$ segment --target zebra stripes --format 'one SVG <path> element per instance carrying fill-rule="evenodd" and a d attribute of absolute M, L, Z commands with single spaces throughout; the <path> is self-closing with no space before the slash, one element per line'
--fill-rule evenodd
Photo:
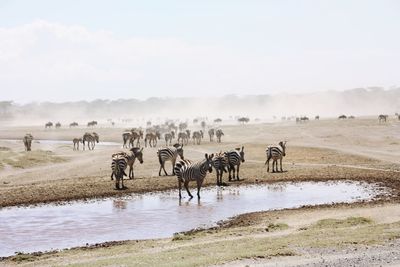
<path fill-rule="evenodd" d="M 115 176 L 116 180 L 116 184 L 115 186 L 117 190 L 125 188 L 123 182 L 123 176 L 127 176 L 125 172 L 127 165 L 127 160 L 126 156 L 121 153 L 117 153 L 112 156 L 112 161 L 111 166 L 112 172 L 112 176 Z"/>
<path fill-rule="evenodd" d="M 190 135 L 189 135 L 185 132 L 181 132 L 179 133 L 178 134 L 178 140 L 177 140 L 179 144 L 184 145 L 184 144 L 187 145 L 188 143 L 188 142 Z"/>
<path fill-rule="evenodd" d="M 137 158 L 141 165 L 142 163 L 143 165 L 143 148 L 133 147 L 135 148 L 131 148 L 130 151 L 131 153 L 129 154 L 125 152 L 119 152 L 112 155 L 112 159 L 113 158 L 118 155 L 123 156 L 125 157 L 127 161 L 127 165 L 129 166 L 129 176 L 128 174 L 129 179 L 134 179 L 134 177 L 133 166 Z M 111 176 L 111 180 L 113 180 L 114 173 L 112 172 Z"/>
<path fill-rule="evenodd" d="M 265 163 L 265 165 L 268 165 L 267 170 L 268 173 L 269 171 L 269 162 L 272 158 L 273 159 L 272 166 L 272 172 L 278 172 L 278 158 L 280 161 L 280 171 L 283 172 L 282 165 L 282 161 L 283 157 L 287 154 L 285 153 L 286 147 L 286 141 L 284 142 L 280 141 L 279 144 L 280 148 L 275 146 L 269 147 L 266 149 L 266 153 L 267 159 Z M 274 165 L 276 166 L 274 169 Z"/>
<path fill-rule="evenodd" d="M 215 134 L 217 138 L 217 142 L 220 143 L 221 143 L 221 138 L 224 134 L 222 130 L 221 129 L 217 129 L 219 130 L 216 130 Z"/>
<path fill-rule="evenodd" d="M 173 138 L 174 140 L 175 136 L 175 132 L 173 131 L 169 132 L 171 133 L 166 133 L 164 136 L 166 144 L 167 147 L 168 145 L 168 141 L 170 146 Z"/>
<path fill-rule="evenodd" d="M 33 138 L 33 136 L 32 135 L 28 133 L 29 134 L 27 134 L 23 137 L 23 141 L 25 149 L 25 151 L 31 151 L 31 145 Z"/>
<path fill-rule="evenodd" d="M 200 145 L 201 141 L 201 140 L 203 137 L 203 131 L 201 130 L 199 131 L 197 131 L 193 132 L 192 139 L 193 139 L 193 143 L 199 145 Z"/>
<path fill-rule="evenodd" d="M 379 123 L 383 122 L 387 122 L 388 116 L 389 115 L 385 115 L 381 114 L 378 116 L 378 119 Z"/>
<path fill-rule="evenodd" d="M 228 163 L 228 159 L 225 154 L 225 153 L 220 152 L 216 154 L 215 155 L 212 160 L 212 165 L 216 171 L 217 183 L 218 186 L 222 185 L 222 180 L 223 172 L 227 172 L 227 168 L 229 168 Z"/>
<path fill-rule="evenodd" d="M 210 140 L 210 142 L 213 142 L 214 140 L 215 131 L 212 127 L 212 129 L 209 129 L 208 133 Z"/>
<path fill-rule="evenodd" d="M 235 178 L 235 171 L 236 173 L 236 179 L 239 180 L 239 172 L 241 163 L 243 163 L 245 162 L 244 155 L 244 146 L 241 147 L 243 148 L 237 148 L 233 150 L 225 152 L 225 155 L 227 159 L 228 165 L 229 177 L 229 181 L 230 181 Z M 233 172 L 233 177 L 231 176 L 231 172 Z M 236 170 L 235 168 L 236 166 Z"/>
<path fill-rule="evenodd" d="M 98 134 L 94 132 L 92 133 L 86 132 L 83 136 L 82 140 L 83 146 L 83 150 L 85 150 L 85 142 L 87 142 L 88 148 L 89 150 L 93 150 L 95 146 L 95 143 L 99 143 L 99 136 Z"/>
<path fill-rule="evenodd" d="M 145 147 L 147 147 L 147 143 L 148 143 L 150 147 L 156 147 L 157 143 L 158 142 L 156 141 L 161 139 L 161 135 L 160 132 L 156 131 L 155 133 L 151 132 L 152 133 L 147 133 L 145 137 Z"/>
<path fill-rule="evenodd" d="M 212 171 L 212 159 L 214 155 L 212 153 L 211 155 L 205 154 L 205 158 L 201 161 L 194 163 L 188 160 L 181 160 L 176 164 L 174 168 L 177 175 L 178 180 L 179 194 L 179 198 L 182 198 L 181 191 L 182 187 L 182 183 L 183 183 L 188 194 L 190 198 L 194 198 L 193 197 L 189 190 L 188 185 L 190 181 L 196 181 L 197 187 L 197 195 L 200 200 L 200 190 L 204 180 L 207 174 L 207 171 L 211 173 Z"/>
<path fill-rule="evenodd" d="M 79 152 L 79 145 L 82 141 L 82 138 L 75 138 L 71 141 L 73 141 L 73 150 L 78 150 Z"/>
<path fill-rule="evenodd" d="M 184 159 L 183 152 L 183 145 L 178 144 L 174 144 L 173 148 L 163 148 L 158 150 L 157 153 L 160 165 L 159 174 L 160 177 L 161 175 L 161 170 L 164 170 L 165 175 L 168 176 L 168 175 L 165 169 L 165 162 L 170 161 L 172 162 L 172 175 L 175 175 L 175 171 L 174 168 L 178 154 L 181 159 Z"/>

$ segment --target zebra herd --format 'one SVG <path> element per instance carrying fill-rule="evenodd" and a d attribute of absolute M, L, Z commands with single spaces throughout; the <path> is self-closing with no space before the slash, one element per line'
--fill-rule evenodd
<path fill-rule="evenodd" d="M 81 142 L 83 146 L 83 150 L 85 150 L 86 145 L 86 143 L 89 150 L 93 150 L 95 148 L 95 144 L 98 143 L 99 143 L 99 135 L 95 132 L 89 133 L 91 132 L 86 132 L 83 136 L 82 138 L 75 138 L 72 140 L 73 144 L 73 150 L 79 150 L 79 146 Z"/>
<path fill-rule="evenodd" d="M 244 146 L 223 152 L 212 154 L 205 153 L 203 160 L 195 162 L 185 158 L 183 148 L 185 144 L 176 143 L 171 147 L 167 147 L 158 149 L 157 154 L 160 166 L 158 175 L 162 177 L 162 170 L 167 177 L 169 175 L 164 166 L 166 162 L 171 162 L 172 166 L 171 174 L 177 176 L 179 192 L 179 198 L 182 198 L 181 189 L 182 191 L 182 183 L 191 199 L 193 196 L 188 187 L 190 181 L 195 181 L 197 185 L 197 195 L 200 199 L 200 190 L 208 172 L 211 173 L 213 168 L 216 170 L 217 184 L 219 186 L 223 185 L 222 178 L 224 172 L 228 172 L 228 177 L 229 181 L 235 180 L 240 180 L 239 175 L 240 165 L 245 162 L 245 157 Z M 143 148 L 135 147 L 130 149 L 130 154 L 123 152 L 119 152 L 112 155 L 111 169 L 112 169 L 111 179 L 116 178 L 116 189 L 120 189 L 124 188 L 123 181 L 123 177 L 126 176 L 125 170 L 129 165 L 129 179 L 133 179 L 133 164 L 136 158 L 143 164 Z M 267 160 L 264 165 L 268 165 L 267 171 L 269 172 L 269 162 L 272 158 L 272 172 L 278 172 L 278 159 L 280 162 L 280 171 L 283 172 L 282 165 L 282 160 L 286 153 L 286 142 L 281 141 L 278 146 L 273 146 L 267 147 L 266 152 Z"/>

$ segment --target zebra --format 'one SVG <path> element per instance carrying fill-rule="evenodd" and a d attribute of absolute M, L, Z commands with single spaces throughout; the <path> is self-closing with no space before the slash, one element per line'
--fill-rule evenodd
<path fill-rule="evenodd" d="M 221 143 L 221 138 L 224 134 L 222 130 L 220 129 L 216 130 L 216 134 L 215 132 L 217 138 L 217 142 L 220 143 Z"/>
<path fill-rule="evenodd" d="M 178 179 L 179 194 L 179 198 L 182 199 L 181 191 L 182 187 L 182 183 L 183 183 L 188 194 L 191 200 L 193 197 L 189 190 L 188 185 L 190 181 L 196 181 L 197 185 L 197 195 L 200 200 L 200 190 L 204 180 L 207 174 L 207 171 L 211 173 L 212 171 L 212 160 L 214 155 L 212 153 L 211 155 L 205 154 L 205 159 L 198 162 L 194 163 L 188 160 L 181 160 L 175 165 L 174 169 Z"/>
<path fill-rule="evenodd" d="M 83 150 L 85 150 L 85 142 L 89 143 L 88 144 L 88 148 L 89 150 L 93 150 L 96 142 L 99 143 L 99 137 L 97 133 L 94 133 L 96 132 L 90 133 L 86 132 L 83 136 L 82 140 L 83 146 Z"/>
<path fill-rule="evenodd" d="M 79 145 L 82 141 L 82 138 L 74 138 L 73 141 L 73 150 L 78 150 L 79 152 Z"/>
<path fill-rule="evenodd" d="M 70 128 L 73 127 L 77 127 L 78 125 L 78 123 L 77 122 L 73 122 L 72 123 L 71 122 L 69 126 Z"/>
<path fill-rule="evenodd" d="M 280 148 L 275 146 L 267 147 L 266 152 L 267 159 L 265 163 L 268 167 L 267 168 L 267 172 L 269 172 L 269 162 L 271 158 L 273 159 L 272 166 L 272 172 L 278 172 L 278 163 L 277 161 L 279 158 L 280 162 L 280 171 L 283 172 L 282 165 L 282 161 L 283 157 L 287 154 L 285 153 L 286 147 L 286 141 L 284 142 L 280 141 L 279 144 Z M 276 167 L 274 168 L 274 163 Z"/>
<path fill-rule="evenodd" d="M 87 123 L 87 127 L 93 127 L 97 125 L 98 124 L 97 121 L 92 121 Z"/>
<path fill-rule="evenodd" d="M 122 134 L 123 142 L 123 148 L 127 148 L 129 144 L 129 142 L 132 136 L 132 133 L 130 132 L 125 132 Z"/>
<path fill-rule="evenodd" d="M 193 141 L 193 143 L 199 145 L 200 145 L 201 139 L 202 139 L 204 135 L 203 136 L 203 131 L 201 130 L 199 131 L 197 131 L 193 132 L 193 137 L 192 135 Z"/>
<path fill-rule="evenodd" d="M 55 127 L 58 128 L 56 129 L 61 128 L 61 123 L 59 122 L 58 121 L 55 125 Z"/>
<path fill-rule="evenodd" d="M 45 124 L 45 128 L 49 128 L 53 127 L 53 123 L 52 122 L 48 122 Z"/>
<path fill-rule="evenodd" d="M 183 145 L 178 144 L 174 144 L 172 148 L 163 148 L 158 150 L 157 153 L 160 165 L 159 174 L 160 177 L 161 175 L 161 170 L 163 169 L 166 176 L 168 176 L 168 175 L 165 169 L 165 162 L 167 161 L 171 161 L 172 163 L 172 175 L 175 175 L 175 171 L 174 168 L 178 154 L 182 160 L 184 159 L 183 150 Z"/>
<path fill-rule="evenodd" d="M 134 141 L 137 140 L 136 142 L 136 146 L 139 147 L 140 147 L 140 141 L 141 137 L 143 140 L 143 131 L 141 130 L 136 130 L 132 129 L 131 132 L 131 136 L 129 140 L 129 143 L 132 148 L 134 145 Z"/>
<path fill-rule="evenodd" d="M 380 114 L 378 117 L 379 123 L 384 122 L 386 122 L 388 117 L 388 115 L 386 115 Z"/>
<path fill-rule="evenodd" d="M 179 143 L 183 145 L 185 144 L 186 146 L 188 143 L 188 141 L 189 137 L 186 132 L 181 132 L 179 133 L 178 134 L 178 141 L 177 139 L 178 143 Z"/>
<path fill-rule="evenodd" d="M 219 152 L 214 155 L 214 157 L 212 161 L 212 165 L 216 171 L 217 183 L 218 186 L 222 185 L 222 180 L 223 172 L 227 172 L 228 164 L 228 159 L 225 154 L 226 153 Z"/>
<path fill-rule="evenodd" d="M 137 158 L 141 165 L 142 163 L 143 165 L 143 148 L 133 147 L 135 148 L 131 148 L 130 151 L 131 153 L 129 154 L 125 152 L 119 152 L 112 155 L 112 159 L 113 158 L 117 155 L 121 155 L 125 156 L 127 160 L 127 164 L 129 167 L 129 179 L 134 179 L 133 165 L 135 162 Z M 112 172 L 111 176 L 111 180 L 113 180 L 114 173 Z"/>
<path fill-rule="evenodd" d="M 116 184 L 115 186 L 117 190 L 120 189 L 124 189 L 123 178 L 125 176 L 127 176 L 125 172 L 126 169 L 128 164 L 127 158 L 124 154 L 120 153 L 119 153 L 112 155 L 112 161 L 111 166 L 112 172 L 112 176 L 115 176 L 116 180 Z M 121 188 L 120 186 L 120 181 L 122 186 Z"/>
<path fill-rule="evenodd" d="M 175 132 L 173 131 L 169 132 L 171 133 L 166 133 L 164 136 L 166 142 L 166 146 L 168 146 L 168 142 L 169 140 L 169 145 L 171 145 L 172 139 L 176 138 L 175 137 Z"/>
<path fill-rule="evenodd" d="M 29 134 L 27 134 L 23 137 L 23 141 L 25 149 L 25 151 L 31 151 L 31 145 L 33 138 L 33 136 L 32 135 L 28 133 Z"/>
<path fill-rule="evenodd" d="M 209 128 L 208 135 L 209 133 L 210 142 L 213 142 L 214 140 L 215 131 L 212 127 L 210 130 Z"/>
<path fill-rule="evenodd" d="M 340 115 L 338 118 L 339 120 L 343 119 L 347 119 L 347 116 L 343 114 L 344 115 Z"/>
<path fill-rule="evenodd" d="M 226 150 L 225 155 L 227 157 L 229 176 L 229 181 L 231 181 L 232 179 L 231 172 L 233 172 L 233 179 L 235 178 L 235 171 L 236 171 L 236 179 L 239 180 L 239 172 L 241 163 L 243 163 L 245 162 L 244 155 L 244 146 L 241 147 L 243 148 L 237 148 L 233 150 L 227 151 Z M 236 166 L 236 170 L 235 170 L 235 166 Z"/>
<path fill-rule="evenodd" d="M 157 139 L 160 140 L 161 138 L 160 132 L 158 131 L 154 132 L 156 133 L 147 133 L 145 137 L 145 145 L 147 148 L 147 142 L 148 142 L 150 147 L 156 147 L 157 143 Z"/>

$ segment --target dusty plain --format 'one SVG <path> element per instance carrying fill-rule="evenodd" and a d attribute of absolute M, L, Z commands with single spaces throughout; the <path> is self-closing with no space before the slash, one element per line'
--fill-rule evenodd
<path fill-rule="evenodd" d="M 285 181 L 355 180 L 379 183 L 392 189 L 391 196 L 380 197 L 373 201 L 343 205 L 328 205 L 279 211 L 261 212 L 241 215 L 222 223 L 219 227 L 178 234 L 169 239 L 115 242 L 57 252 L 15 255 L 1 260 L 0 265 L 23 265 L 48 266 L 61 265 L 84 266 L 198 266 L 218 265 L 248 266 L 312 266 L 317 265 L 340 266 L 393 265 L 400 264 L 400 165 L 400 122 L 391 117 L 387 123 L 381 123 L 375 117 L 350 120 L 329 119 L 298 124 L 289 122 L 221 126 L 225 133 L 222 143 L 210 143 L 207 136 L 200 145 L 193 145 L 192 140 L 184 149 L 185 157 L 193 160 L 202 159 L 205 153 L 213 153 L 241 146 L 245 147 L 245 161 L 240 170 L 241 180 L 229 183 L 225 174 L 224 179 L 228 184 L 264 184 Z M 44 129 L 44 127 L 2 127 L 0 129 L 0 207 L 80 200 L 173 189 L 177 187 L 176 176 L 158 176 L 159 164 L 156 155 L 157 148 L 144 148 L 144 164 L 135 164 L 135 179 L 126 181 L 127 190 L 116 191 L 110 177 L 110 161 L 112 153 L 122 150 L 122 146 L 96 146 L 95 151 L 72 151 L 72 144 L 43 144 L 37 141 L 32 144 L 32 153 L 24 152 L 22 141 L 12 142 L 4 139 L 20 139 L 29 131 L 36 139 L 67 140 L 83 135 L 87 128 Z M 285 173 L 267 173 L 264 165 L 266 145 L 276 144 L 282 140 L 287 140 L 287 155 L 283 160 Z M 121 135 L 126 126 L 105 127 L 101 125 L 93 130 L 99 133 L 101 141 L 122 143 Z M 215 172 L 207 176 L 204 186 L 215 186 Z M 164 139 L 158 142 L 158 147 L 164 146 Z M 171 172 L 171 165 L 167 164 L 167 171 Z M 195 130 L 200 127 L 188 127 Z"/>

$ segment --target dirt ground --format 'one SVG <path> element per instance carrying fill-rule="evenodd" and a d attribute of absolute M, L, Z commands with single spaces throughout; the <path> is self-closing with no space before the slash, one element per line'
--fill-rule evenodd
<path fill-rule="evenodd" d="M 239 216 L 218 228 L 192 233 L 187 233 L 168 239 L 141 241 L 130 241 L 92 249 L 85 248 L 40 255 L 22 255 L 0 261 L 0 264 L 66 265 L 70 264 L 78 266 L 93 265 L 103 266 L 114 265 L 160 265 L 193 266 L 215 265 L 254 266 L 331 265 L 339 266 L 400 264 L 396 252 L 400 246 L 397 240 L 400 234 L 400 122 L 392 120 L 380 125 L 375 118 L 359 118 L 354 120 L 323 120 L 300 124 L 292 122 L 223 126 L 225 134 L 222 144 L 210 143 L 206 137 L 200 146 L 190 144 L 184 148 L 185 157 L 193 160 L 202 159 L 205 153 L 211 153 L 244 146 L 246 160 L 240 171 L 241 180 L 231 183 L 271 183 L 277 181 L 329 180 L 346 179 L 378 182 L 393 189 L 391 199 L 384 198 L 372 203 L 367 203 L 250 214 Z M 29 131 L 36 139 L 69 140 L 84 133 L 87 128 L 46 130 L 42 127 L 1 127 L 0 132 L 0 207 L 79 199 L 93 198 L 170 189 L 178 187 L 174 176 L 158 176 L 159 165 L 156 155 L 156 148 L 144 148 L 144 163 L 135 165 L 135 179 L 126 181 L 127 190 L 116 191 L 110 177 L 110 158 L 112 153 L 122 150 L 121 146 L 97 146 L 94 151 L 72 151 L 72 144 L 49 145 L 33 142 L 34 159 L 27 159 L 21 142 L 4 141 L 4 139 L 20 139 Z M 283 173 L 268 174 L 264 166 L 266 145 L 276 144 L 282 140 L 288 141 Z M 96 128 L 101 141 L 120 142 L 124 128 Z M 215 186 L 215 172 L 207 176 L 205 186 Z M 374 255 L 374 257 L 362 257 L 363 253 Z M 164 146 L 164 141 L 160 139 L 158 147 Z M 326 219 L 332 219 L 334 223 L 326 223 Z M 166 171 L 172 172 L 169 164 Z M 388 252 L 393 252 L 393 256 L 388 256 Z"/>

